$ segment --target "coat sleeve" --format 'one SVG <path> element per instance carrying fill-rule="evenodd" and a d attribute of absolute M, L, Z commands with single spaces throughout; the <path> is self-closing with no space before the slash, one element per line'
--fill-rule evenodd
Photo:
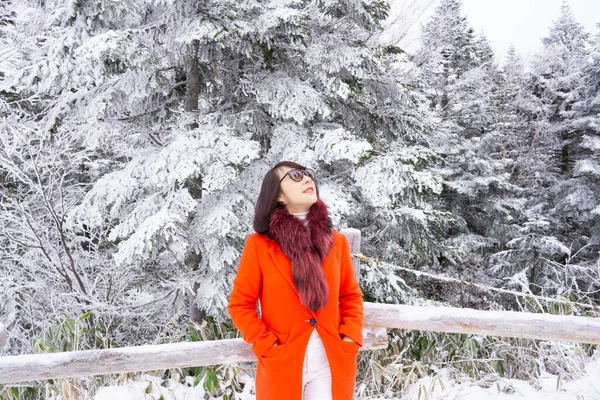
<path fill-rule="evenodd" d="M 228 306 L 228 310 L 234 324 L 242 334 L 243 339 L 252 345 L 252 350 L 258 358 L 277 342 L 277 338 L 274 333 L 268 330 L 266 326 L 258 315 L 257 308 L 257 304 L 262 284 L 262 273 L 260 268 L 257 249 L 253 235 L 250 235 L 247 239 L 240 261 L 236 276 L 233 282 L 233 287 Z"/>
<path fill-rule="evenodd" d="M 339 329 L 340 335 L 347 336 L 353 340 L 361 346 L 363 345 L 363 339 L 362 332 L 364 321 L 363 303 L 362 294 L 354 272 L 349 245 L 346 237 L 342 234 L 343 243 L 342 250 L 340 280 L 339 302 L 341 318 L 341 323 Z"/>

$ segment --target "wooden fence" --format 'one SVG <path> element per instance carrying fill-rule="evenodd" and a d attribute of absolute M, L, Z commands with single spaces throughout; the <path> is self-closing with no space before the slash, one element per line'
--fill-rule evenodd
<path fill-rule="evenodd" d="M 4 347 L 5 346 L 8 339 L 8 335 L 6 330 L 3 324 L 1 322 L 0 325 L 0 349 Z"/>
<path fill-rule="evenodd" d="M 365 344 L 361 350 L 384 348 L 388 343 L 386 328 L 395 328 L 426 331 L 448 332 L 532 339 L 600 344 L 600 319 L 596 318 L 502 311 L 486 311 L 448 307 L 427 307 L 365 303 Z M 244 362 L 256 360 L 249 346 L 241 339 L 222 340 L 151 345 L 110 349 L 44 354 L 21 355 L 0 357 L 0 384 L 46 379 L 168 369 Z M 348 236 L 352 251 L 357 253 L 360 243 L 360 233 L 356 229 L 343 232 Z M 4 346 L 2 340 L 4 328 L 0 323 L 0 347 Z"/>

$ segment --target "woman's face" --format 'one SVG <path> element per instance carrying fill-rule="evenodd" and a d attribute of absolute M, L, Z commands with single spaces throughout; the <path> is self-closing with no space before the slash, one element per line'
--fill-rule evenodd
<path fill-rule="evenodd" d="M 299 213 L 308 212 L 310 207 L 318 200 L 314 181 L 308 175 L 303 175 L 302 180 L 298 182 L 294 181 L 286 173 L 294 168 L 283 166 L 276 170 L 280 179 L 284 178 L 280 183 L 280 193 L 278 199 L 279 203 L 284 204 L 289 213 Z"/>

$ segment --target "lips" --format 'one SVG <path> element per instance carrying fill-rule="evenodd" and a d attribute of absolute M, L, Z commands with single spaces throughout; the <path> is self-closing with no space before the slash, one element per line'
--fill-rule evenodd
<path fill-rule="evenodd" d="M 310 187 L 306 189 L 302 192 L 305 193 L 312 193 L 314 192 L 314 188 Z"/>

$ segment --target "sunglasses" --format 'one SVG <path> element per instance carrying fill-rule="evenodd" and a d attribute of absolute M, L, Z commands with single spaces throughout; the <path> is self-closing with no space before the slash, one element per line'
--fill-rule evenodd
<path fill-rule="evenodd" d="M 283 176 L 279 182 L 281 183 L 286 176 L 289 176 L 293 181 L 298 182 L 302 181 L 305 175 L 309 177 L 313 180 L 315 180 L 316 176 L 315 171 L 311 169 L 303 169 L 305 170 L 297 169 L 291 169 Z"/>

